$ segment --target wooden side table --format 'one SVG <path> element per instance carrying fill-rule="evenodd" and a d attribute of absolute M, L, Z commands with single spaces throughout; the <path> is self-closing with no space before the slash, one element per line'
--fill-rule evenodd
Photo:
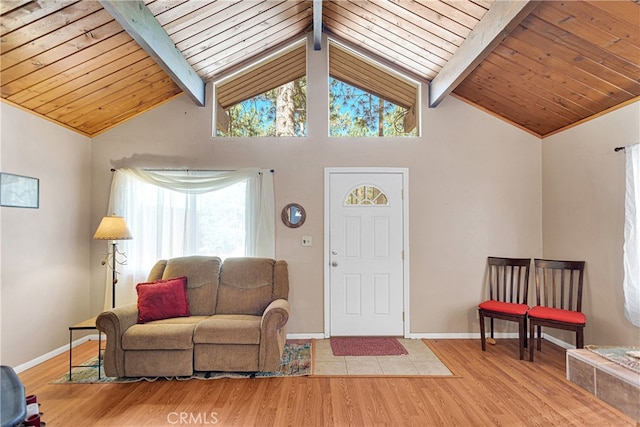
<path fill-rule="evenodd" d="M 97 330 L 96 321 L 96 317 L 94 317 L 69 327 L 69 381 L 73 380 L 72 379 L 72 367 L 80 367 L 86 365 L 73 365 L 72 351 L 73 335 L 73 331 L 86 330 Z M 98 380 L 102 379 L 100 370 L 102 361 L 101 356 L 102 346 L 101 341 L 102 334 L 98 331 L 98 364 L 92 367 L 97 367 L 98 373 Z"/>

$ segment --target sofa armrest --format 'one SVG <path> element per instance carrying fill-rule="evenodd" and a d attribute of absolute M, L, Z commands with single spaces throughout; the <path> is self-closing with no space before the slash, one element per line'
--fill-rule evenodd
<path fill-rule="evenodd" d="M 97 316 L 96 323 L 98 330 L 106 335 L 106 345 L 103 360 L 105 375 L 113 377 L 121 377 L 125 376 L 124 365 L 124 351 L 122 348 L 122 337 L 126 330 L 137 323 L 138 315 L 137 304 L 130 304 L 106 311 Z"/>
<path fill-rule="evenodd" d="M 286 340 L 286 326 L 289 316 L 289 304 L 287 300 L 283 299 L 276 299 L 269 304 L 262 315 L 261 324 L 260 349 L 259 362 L 259 369 L 264 372 L 275 371 L 278 369 Z"/>

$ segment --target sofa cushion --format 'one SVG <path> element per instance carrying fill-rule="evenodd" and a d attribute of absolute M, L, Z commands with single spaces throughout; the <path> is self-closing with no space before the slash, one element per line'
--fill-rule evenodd
<path fill-rule="evenodd" d="M 149 281 L 184 276 L 188 277 L 187 288 L 187 292 L 190 305 L 190 311 L 191 315 L 201 315 L 208 316 L 213 314 L 216 306 L 216 302 L 219 279 L 219 273 L 221 261 L 219 257 L 205 256 L 186 256 L 159 261 L 153 268 L 149 276 Z"/>
<path fill-rule="evenodd" d="M 220 281 L 215 314 L 232 314 L 261 315 L 273 298 L 273 284 L 275 260 L 264 258 L 226 258 L 220 269 Z"/>
<path fill-rule="evenodd" d="M 586 323 L 586 317 L 583 313 L 561 309 L 542 306 L 535 306 L 529 312 L 529 316 L 533 318 L 537 318 L 558 321 L 568 323 L 572 323 L 580 325 Z"/>
<path fill-rule="evenodd" d="M 187 277 L 179 277 L 165 280 L 160 280 L 149 283 L 141 283 L 136 286 L 138 297 L 138 323 L 145 323 L 150 321 L 175 317 L 184 317 L 190 315 L 189 304 L 187 296 Z"/>
<path fill-rule="evenodd" d="M 201 321 L 195 328 L 193 339 L 194 343 L 199 344 L 260 344 L 260 335 L 261 317 L 249 315 L 214 315 L 205 320 Z"/>
<path fill-rule="evenodd" d="M 525 315 L 529 309 L 529 306 L 525 304 L 520 304 L 514 303 L 504 302 L 493 300 L 488 300 L 478 305 L 478 307 L 485 310 L 490 311 L 501 313 L 516 315 Z"/>
<path fill-rule="evenodd" d="M 193 348 L 193 333 L 196 323 L 163 323 L 160 321 L 134 325 L 127 329 L 122 337 L 122 348 L 125 350 L 172 350 L 189 349 Z"/>

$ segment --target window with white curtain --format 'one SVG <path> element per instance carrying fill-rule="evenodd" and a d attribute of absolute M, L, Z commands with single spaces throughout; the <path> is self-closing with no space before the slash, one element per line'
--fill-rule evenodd
<path fill-rule="evenodd" d="M 233 184 L 219 190 L 200 194 L 181 193 L 134 179 L 129 185 L 136 187 L 134 192 L 140 195 L 133 200 L 137 213 L 133 215 L 137 223 L 129 225 L 133 234 L 140 237 L 143 248 L 141 254 L 146 264 L 152 264 L 159 259 L 166 259 L 178 256 L 197 255 L 210 255 L 222 258 L 245 256 L 246 223 L 245 218 L 246 181 Z"/>
<path fill-rule="evenodd" d="M 275 257 L 275 222 L 272 173 L 253 168 L 227 172 L 205 171 L 148 171 L 137 169 L 120 169 L 115 172 L 112 184 L 109 211 L 125 218 L 134 239 L 118 242 L 118 249 L 126 254 L 126 264 L 120 266 L 116 305 L 135 302 L 137 297 L 135 284 L 145 281 L 150 270 L 158 260 L 191 255 L 217 256 L 221 258 L 244 256 Z M 105 307 L 111 307 L 110 282 L 105 292 Z"/>
<path fill-rule="evenodd" d="M 625 214 L 624 237 L 624 275 L 625 315 L 633 325 L 640 327 L 640 143 L 625 147 L 626 157 Z"/>

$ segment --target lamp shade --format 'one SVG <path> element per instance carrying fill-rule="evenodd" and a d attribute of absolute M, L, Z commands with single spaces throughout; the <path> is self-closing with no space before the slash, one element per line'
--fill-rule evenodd
<path fill-rule="evenodd" d="M 100 223 L 94 235 L 94 239 L 99 240 L 127 240 L 133 238 L 123 217 L 113 215 L 111 216 L 105 216 Z"/>

